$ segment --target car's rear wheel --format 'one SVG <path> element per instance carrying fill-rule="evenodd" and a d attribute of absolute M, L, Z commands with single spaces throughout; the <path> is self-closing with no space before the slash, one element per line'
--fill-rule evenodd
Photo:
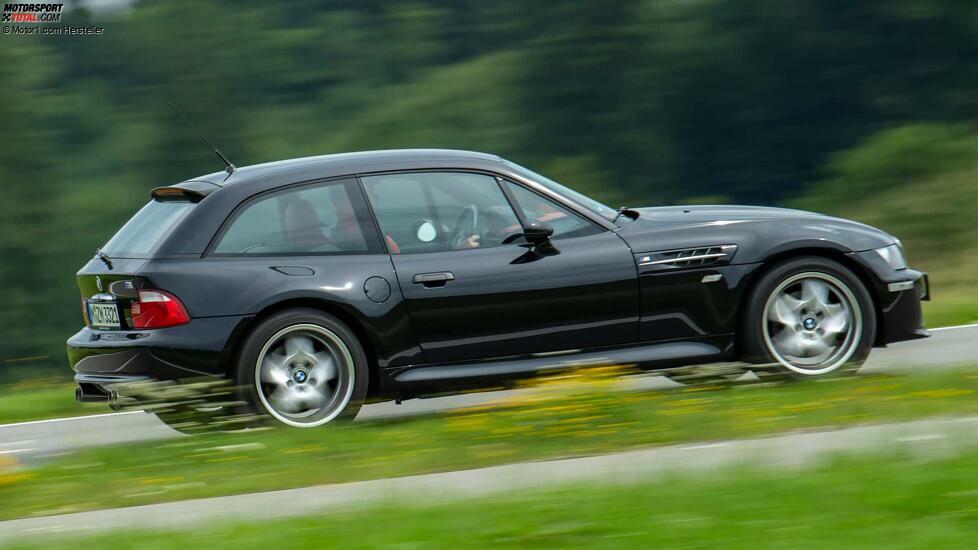
<path fill-rule="evenodd" d="M 851 373 L 858 369 L 871 351 L 876 331 L 876 316 L 871 296 L 859 278 L 850 270 L 838 262 L 823 257 L 801 257 L 778 264 L 761 276 L 749 299 L 740 341 L 745 358 L 752 362 L 769 364 L 769 368 L 754 371 L 762 378 L 807 378 Z"/>
<path fill-rule="evenodd" d="M 277 313 L 260 322 L 244 343 L 239 359 L 237 379 L 246 399 L 258 413 L 293 427 L 317 427 L 330 422 L 353 419 L 366 396 L 368 376 L 366 355 L 355 335 L 344 323 L 332 316 L 314 309 L 293 309 Z"/>

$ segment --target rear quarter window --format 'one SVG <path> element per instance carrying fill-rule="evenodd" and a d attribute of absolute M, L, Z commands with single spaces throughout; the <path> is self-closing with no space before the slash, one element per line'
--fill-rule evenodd
<path fill-rule="evenodd" d="M 217 255 L 313 255 L 377 253 L 383 250 L 361 192 L 355 180 L 340 180 L 331 182 L 304 186 L 271 193 L 246 203 L 232 219 L 211 253 Z"/>
<path fill-rule="evenodd" d="M 189 202 L 175 202 L 171 201 L 163 202 L 152 200 L 143 207 L 101 248 L 109 257 L 124 258 L 146 258 L 154 251 L 164 238 L 196 204 Z"/>

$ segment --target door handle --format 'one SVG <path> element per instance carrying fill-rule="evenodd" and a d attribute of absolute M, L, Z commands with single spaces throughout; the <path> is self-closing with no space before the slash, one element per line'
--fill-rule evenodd
<path fill-rule="evenodd" d="M 434 273 L 423 273 L 414 275 L 413 280 L 413 284 L 421 284 L 428 288 L 432 288 L 444 286 L 449 281 L 454 280 L 454 275 L 450 272 L 436 272 Z"/>

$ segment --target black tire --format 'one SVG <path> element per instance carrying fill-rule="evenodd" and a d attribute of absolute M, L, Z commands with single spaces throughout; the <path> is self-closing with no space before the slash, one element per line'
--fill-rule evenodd
<path fill-rule="evenodd" d="M 325 424 L 353 420 L 366 398 L 369 377 L 368 360 L 362 345 L 351 329 L 336 317 L 312 308 L 297 308 L 278 312 L 260 321 L 248 335 L 240 350 L 235 379 L 241 397 L 253 413 L 278 423 L 296 427 L 317 427 Z M 295 334 L 329 341 L 319 343 L 337 348 L 337 354 L 332 356 L 336 363 L 337 381 L 331 402 L 307 418 L 300 418 L 276 409 L 271 396 L 265 395 L 266 383 L 256 384 L 256 375 L 259 371 L 259 357 L 270 352 L 269 346 L 275 345 L 274 339 L 286 338 Z M 303 375 L 303 381 L 315 382 L 310 369 L 307 380 Z M 290 387 L 297 383 L 290 377 L 287 382 Z"/>
<path fill-rule="evenodd" d="M 876 313 L 872 297 L 864 284 L 849 268 L 834 260 L 817 256 L 805 256 L 787 260 L 774 265 L 762 275 L 748 296 L 741 324 L 738 341 L 741 358 L 747 362 L 766 365 L 753 370 L 761 380 L 781 379 L 802 379 L 850 374 L 858 370 L 868 356 L 873 346 L 877 328 Z M 838 299 L 837 305 L 848 306 L 850 328 L 842 345 L 846 346 L 836 358 L 829 356 L 824 363 L 800 366 L 789 355 L 781 353 L 778 345 L 780 333 L 770 336 L 783 325 L 788 325 L 772 309 L 777 310 L 777 297 L 787 293 L 790 300 L 792 284 L 805 285 L 808 280 L 829 287 L 830 299 Z M 798 314 L 802 321 L 793 327 L 786 340 L 793 337 L 817 339 L 825 338 L 813 332 L 822 330 L 819 318 L 809 319 L 823 313 L 802 309 Z M 777 322 L 768 319 L 769 315 L 780 318 Z M 815 326 L 814 330 L 808 330 L 809 325 Z M 798 301 L 804 302 L 802 293 Z"/>

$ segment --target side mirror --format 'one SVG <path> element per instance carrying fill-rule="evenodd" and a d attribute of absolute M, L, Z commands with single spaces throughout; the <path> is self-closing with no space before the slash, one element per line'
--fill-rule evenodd
<path fill-rule="evenodd" d="M 523 229 L 524 237 L 530 244 L 540 244 L 547 241 L 552 236 L 554 232 L 553 228 L 547 223 L 535 219 L 533 220 L 529 220 L 528 219 Z"/>

